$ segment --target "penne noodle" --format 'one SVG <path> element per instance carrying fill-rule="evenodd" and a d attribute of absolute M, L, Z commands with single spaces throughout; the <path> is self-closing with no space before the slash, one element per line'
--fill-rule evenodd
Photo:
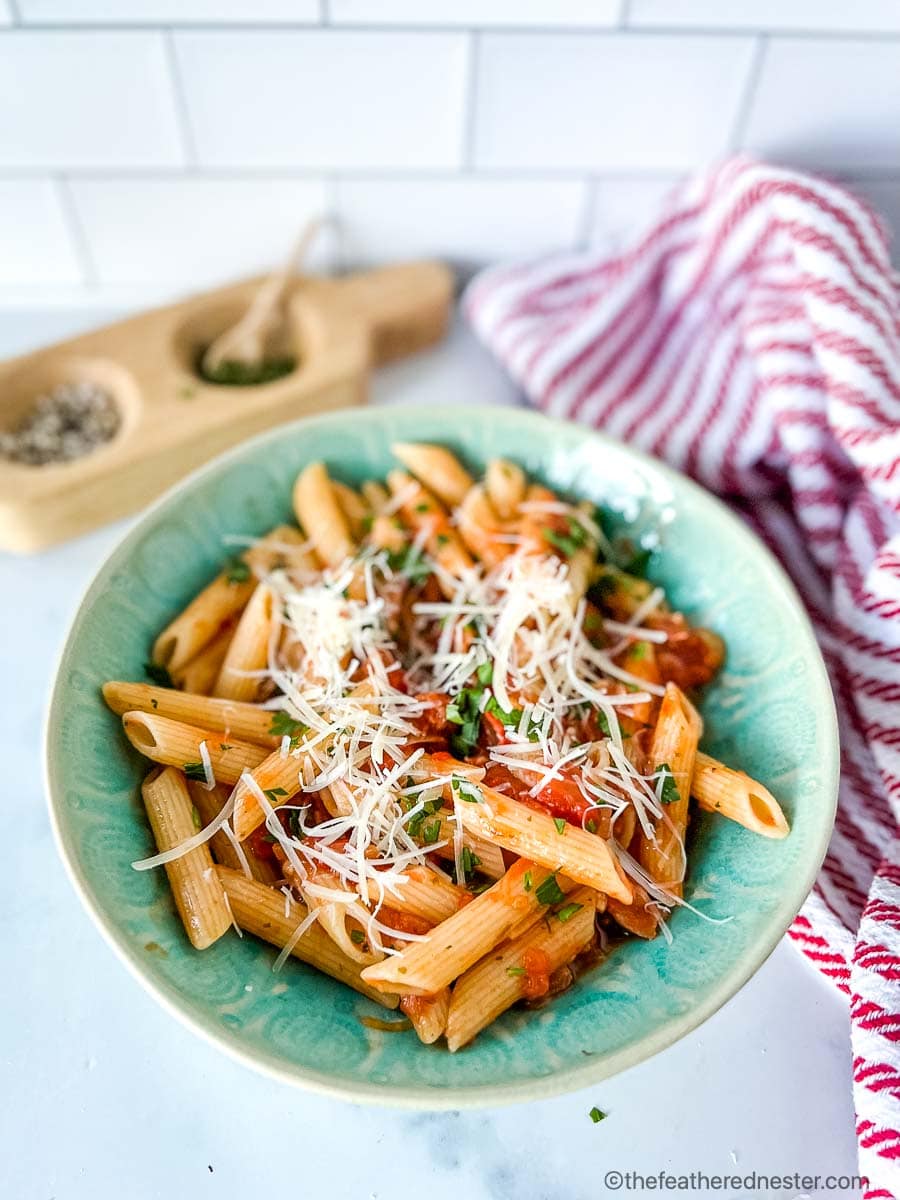
<path fill-rule="evenodd" d="M 338 502 L 328 473 L 323 463 L 315 462 L 308 465 L 297 478 L 293 491 L 293 504 L 298 521 L 309 537 L 321 562 L 327 567 L 336 567 L 354 555 L 356 548 L 348 522 Z"/>
<path fill-rule="evenodd" d="M 379 515 L 374 519 L 370 536 L 370 544 L 377 549 L 381 549 L 398 554 L 408 546 L 408 534 L 399 519 L 393 516 Z"/>
<path fill-rule="evenodd" d="M 368 522 L 371 515 L 371 511 L 367 503 L 358 493 L 348 486 L 340 482 L 332 480 L 331 485 L 338 505 L 348 525 L 351 535 L 356 542 L 360 542 L 365 535 Z"/>
<path fill-rule="evenodd" d="M 210 695 L 226 655 L 237 624 L 237 615 L 227 621 L 216 635 L 198 654 L 182 667 L 169 673 L 173 683 L 176 687 L 193 694 Z"/>
<path fill-rule="evenodd" d="M 371 513 L 378 516 L 390 501 L 389 492 L 380 482 L 368 480 L 363 482 L 360 489 Z"/>
<path fill-rule="evenodd" d="M 414 476 L 427 485 L 431 492 L 444 504 L 452 508 L 460 503 L 474 481 L 453 453 L 441 446 L 425 443 L 395 443 L 392 447 L 393 453 Z"/>
<path fill-rule="evenodd" d="M 554 871 L 562 870 L 569 878 L 627 903 L 632 899 L 631 887 L 608 843 L 604 839 L 566 822 L 561 829 L 549 814 L 528 806 L 482 784 L 465 789 L 454 788 L 458 795 L 479 793 L 480 800 L 457 800 L 456 811 L 466 830 Z"/>
<path fill-rule="evenodd" d="M 790 831 L 788 822 L 779 804 L 768 790 L 745 773 L 734 770 L 705 754 L 697 752 L 690 792 L 704 810 L 720 814 L 765 837 L 774 838 L 785 838 Z"/>
<path fill-rule="evenodd" d="M 257 576 L 264 574 L 285 556 L 284 543 L 293 541 L 300 533 L 286 526 L 279 526 L 243 553 L 234 556 L 229 567 L 208 584 L 163 631 L 153 645 L 153 662 L 167 668 L 173 677 L 208 645 L 226 622 L 240 613 L 254 591 Z M 201 690 L 194 684 L 189 690 Z"/>
<path fill-rule="evenodd" d="M 281 735 L 273 731 L 273 722 L 279 714 L 274 711 L 249 704 L 192 694 L 174 689 L 120 681 L 110 681 L 103 685 L 102 692 L 108 707 L 118 715 L 138 711 L 155 714 L 183 723 L 221 732 L 225 735 L 233 734 L 237 739 L 256 743 L 261 746 L 273 748 L 281 744 Z"/>
<path fill-rule="evenodd" d="M 607 911 L 623 929 L 639 937 L 649 940 L 656 936 L 662 916 L 659 906 L 652 902 L 648 894 L 640 884 L 632 882 L 634 897 L 631 905 L 626 905 L 610 897 L 607 904 Z"/>
<path fill-rule="evenodd" d="M 663 805 L 663 816 L 656 821 L 652 839 L 642 833 L 638 860 L 654 881 L 680 898 L 686 863 L 684 843 L 687 825 L 690 790 L 701 727 L 697 712 L 677 686 L 669 682 L 662 701 L 650 751 L 650 766 L 653 771 L 664 766 L 672 772 L 679 798 Z"/>
<path fill-rule="evenodd" d="M 254 880 L 249 880 L 241 873 L 221 866 L 215 869 L 224 888 L 235 920 L 241 929 L 282 949 L 291 941 L 298 926 L 309 915 L 306 906 L 292 900 L 286 916 L 284 893 Z M 361 978 L 361 966 L 349 957 L 314 923 L 305 931 L 292 949 L 291 954 L 388 1008 L 396 1008 L 399 1002 L 398 997 L 367 986 Z"/>
<path fill-rule="evenodd" d="M 477 859 L 477 870 L 489 878 L 498 879 L 507 871 L 501 847 L 464 829 L 462 842 Z M 455 857 L 454 846 L 454 839 L 456 827 L 455 821 L 439 814 L 441 823 L 439 837 L 439 842 L 445 843 L 436 850 L 436 854 L 443 860 L 453 861 Z"/>
<path fill-rule="evenodd" d="M 394 498 L 404 497 L 399 509 L 406 524 L 418 535 L 423 537 L 426 551 L 449 575 L 457 577 L 473 568 L 473 561 L 462 542 L 456 529 L 451 525 L 447 512 L 433 494 L 403 471 L 392 471 L 388 477 L 388 484 Z"/>
<path fill-rule="evenodd" d="M 253 877 L 261 882 L 272 884 L 282 875 L 272 862 L 263 859 L 254 853 L 249 844 L 238 848 L 222 827 L 210 839 L 209 844 L 212 855 L 217 864 L 243 871 L 245 861 Z M 230 788 L 219 784 L 210 790 L 203 783 L 187 779 L 187 785 L 193 806 L 197 811 L 202 826 L 207 826 L 215 819 L 230 796 Z"/>
<path fill-rule="evenodd" d="M 239 620 L 213 688 L 213 696 L 249 703 L 258 697 L 262 681 L 258 675 L 251 675 L 246 672 L 259 672 L 268 666 L 270 641 L 272 636 L 274 595 L 270 588 L 262 583 L 256 587 Z"/>
<path fill-rule="evenodd" d="M 249 770 L 252 781 L 267 797 L 272 807 L 277 808 L 291 800 L 301 789 L 302 762 L 297 751 L 291 751 L 285 755 L 278 749 Z M 233 821 L 234 831 L 240 841 L 244 841 L 265 819 L 266 814 L 251 784 L 245 779 L 238 779 L 236 788 Z"/>
<path fill-rule="evenodd" d="M 594 932 L 594 907 L 590 890 L 582 888 L 569 894 L 562 912 L 569 910 L 570 914 L 565 921 L 551 915 L 547 922 L 539 921 L 521 935 L 500 945 L 465 973 L 453 987 L 446 1027 L 448 1049 L 455 1051 L 472 1040 L 480 1031 L 524 996 L 523 985 L 528 978 L 529 959 L 535 960 L 550 973 L 569 962 L 590 943 Z M 572 913 L 572 905 L 582 906 Z"/>
<path fill-rule="evenodd" d="M 386 900 L 388 906 L 401 912 L 407 912 L 420 916 L 436 925 L 451 916 L 470 900 L 470 893 L 442 878 L 426 867 L 414 866 L 406 869 L 405 874 L 406 881 L 400 885 L 399 895 L 391 891 Z"/>
<path fill-rule="evenodd" d="M 179 915 L 192 945 L 197 949 L 205 949 L 219 939 L 231 925 L 231 915 L 217 876 L 208 844 L 202 844 L 164 865 Z M 142 784 L 142 798 L 159 852 L 173 849 L 197 833 L 193 815 L 193 806 L 183 775 L 171 766 L 161 770 L 153 769 Z"/>
<path fill-rule="evenodd" d="M 266 758 L 266 751 L 259 746 L 233 739 L 226 740 L 220 731 L 204 729 L 145 712 L 127 712 L 122 718 L 124 732 L 135 749 L 154 762 L 177 767 L 183 771 L 188 766 L 190 774 L 202 775 L 202 758 L 200 744 L 205 741 L 216 782 L 234 785 L 245 770 L 253 770 Z"/>
<path fill-rule="evenodd" d="M 437 1041 L 445 1032 L 450 1005 L 450 988 L 445 988 L 433 996 L 402 996 L 400 1002 L 400 1009 L 409 1019 L 421 1043 L 430 1045 Z"/>
<path fill-rule="evenodd" d="M 526 481 L 525 474 L 519 466 L 505 459 L 496 458 L 489 461 L 485 475 L 485 488 L 490 505 L 501 520 L 510 521 L 516 517 L 519 506 L 526 496 Z"/>
<path fill-rule="evenodd" d="M 553 889 L 544 889 L 553 873 L 520 858 L 501 880 L 432 930 L 425 940 L 412 943 L 399 954 L 365 969 L 363 979 L 374 987 L 405 994 L 432 995 L 448 985 L 507 935 L 510 929 L 530 912 L 538 912 L 545 902 L 542 898 Z"/>
<path fill-rule="evenodd" d="M 509 538 L 511 526 L 505 528 L 494 511 L 482 485 L 474 485 L 466 494 L 457 511 L 457 526 L 461 539 L 469 551 L 489 567 L 495 567 L 516 548 Z"/>
<path fill-rule="evenodd" d="M 598 553 L 598 543 L 583 527 L 577 524 L 576 528 L 581 531 L 584 540 L 568 558 L 568 575 L 570 587 L 570 602 L 573 613 L 577 608 L 580 602 L 587 592 L 592 578 L 594 566 Z M 590 503 L 582 502 L 577 506 L 578 510 L 589 514 L 594 509 Z"/>

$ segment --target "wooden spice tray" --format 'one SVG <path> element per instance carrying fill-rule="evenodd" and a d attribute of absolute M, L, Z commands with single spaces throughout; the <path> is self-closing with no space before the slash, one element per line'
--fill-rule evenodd
<path fill-rule="evenodd" d="M 32 552 L 139 509 L 189 471 L 244 438 L 297 416 L 365 403 L 371 367 L 424 348 L 445 335 L 452 303 L 453 277 L 447 266 L 434 262 L 420 262 L 382 268 L 337 279 L 299 277 L 287 296 L 287 344 L 298 365 L 289 375 L 258 386 L 225 386 L 204 382 L 195 370 L 201 350 L 242 315 L 263 280 L 253 279 L 192 297 L 0 364 L 0 424 L 9 429 L 21 421 L 37 397 L 64 383 L 85 381 L 104 389 L 118 405 L 122 420 L 115 438 L 93 452 L 72 462 L 37 467 L 0 459 L 0 547 L 17 552 Z"/>

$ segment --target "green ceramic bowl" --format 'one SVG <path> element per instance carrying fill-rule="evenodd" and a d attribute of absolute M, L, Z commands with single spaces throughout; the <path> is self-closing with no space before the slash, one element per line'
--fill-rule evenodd
<path fill-rule="evenodd" d="M 810 890 L 825 851 L 834 816 L 838 774 L 837 726 L 824 666 L 794 589 L 765 549 L 721 504 L 674 471 L 599 434 L 516 409 L 386 408 L 337 414 L 287 425 L 254 440 L 192 476 L 153 507 L 108 559 L 81 602 L 61 659 L 48 717 L 46 752 L 50 807 L 60 850 L 83 901 L 114 949 L 148 990 L 179 1019 L 249 1065 L 291 1082 L 359 1101 L 437 1108 L 516 1101 L 584 1086 L 655 1054 L 703 1022 L 740 988 L 772 951 Z M 675 944 L 630 942 L 556 1001 L 537 1012 L 509 1012 L 458 1054 L 420 1044 L 412 1032 L 379 1032 L 359 1020 L 384 1010 L 294 960 L 273 976 L 274 951 L 251 938 L 226 937 L 205 953 L 194 952 L 184 937 L 162 872 L 135 873 L 128 864 L 152 852 L 151 835 L 140 807 L 141 764 L 100 699 L 100 685 L 108 678 L 139 679 L 154 635 L 219 568 L 225 534 L 257 535 L 289 517 L 292 480 L 308 460 L 325 459 L 335 476 L 351 484 L 387 473 L 392 441 L 416 439 L 448 443 L 477 471 L 491 455 L 506 455 L 561 492 L 611 506 L 632 529 L 657 532 L 661 544 L 650 573 L 692 619 L 716 629 L 728 643 L 727 669 L 704 700 L 705 748 L 762 780 L 784 804 L 793 829 L 786 841 L 764 840 L 723 819 L 697 813 L 691 820 L 687 896 L 705 915 L 733 920 L 713 925 L 682 908 L 670 920 Z"/>

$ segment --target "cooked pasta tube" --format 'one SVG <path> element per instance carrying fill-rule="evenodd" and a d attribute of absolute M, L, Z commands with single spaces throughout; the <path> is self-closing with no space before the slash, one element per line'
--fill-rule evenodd
<path fill-rule="evenodd" d="M 745 773 L 734 770 L 702 752 L 697 752 L 691 786 L 691 792 L 701 808 L 724 816 L 763 836 L 774 838 L 785 838 L 790 831 L 788 822 L 779 804 L 768 790 Z"/>
<path fill-rule="evenodd" d="M 267 796 L 274 809 L 291 800 L 301 789 L 302 761 L 297 751 L 291 751 L 285 755 L 278 749 L 249 770 L 252 782 L 241 778 L 237 782 L 233 820 L 234 831 L 240 841 L 245 840 L 265 819 L 265 812 L 254 789 L 253 784 Z"/>
<path fill-rule="evenodd" d="M 282 738 L 278 721 L 282 714 L 250 704 L 192 694 L 174 689 L 121 681 L 110 681 L 103 685 L 102 690 L 105 701 L 111 710 L 119 716 L 127 712 L 142 711 L 192 725 L 215 730 L 270 748 L 280 745 Z"/>
<path fill-rule="evenodd" d="M 396 443 L 391 447 L 394 454 L 408 470 L 428 487 L 440 501 L 452 508 L 459 504 L 474 481 L 453 453 L 444 447 L 427 443 Z"/>
<path fill-rule="evenodd" d="M 500 880 L 453 915 L 434 928 L 424 940 L 410 944 L 402 952 L 365 969 L 363 979 L 373 986 L 405 994 L 433 995 L 449 984 L 505 937 L 511 927 L 529 913 L 553 902 L 558 898 L 558 885 L 552 873 L 524 859 L 519 859 Z"/>
<path fill-rule="evenodd" d="M 209 844 L 214 859 L 218 864 L 244 871 L 244 863 L 254 878 L 264 883 L 273 883 L 280 877 L 280 873 L 271 862 L 263 859 L 254 853 L 249 844 L 241 846 L 229 836 L 224 826 L 210 838 Z M 187 786 L 194 807 L 197 811 L 201 823 L 204 827 L 216 818 L 230 796 L 230 787 L 218 784 L 211 790 L 202 782 L 187 779 Z"/>
<path fill-rule="evenodd" d="M 227 620 L 242 611 L 257 584 L 253 573 L 261 575 L 272 569 L 272 564 L 284 557 L 284 543 L 300 535 L 289 527 L 279 526 L 242 553 L 235 556 L 228 568 L 207 585 L 163 631 L 153 645 L 153 661 L 167 668 L 172 676 L 191 661 L 213 638 Z"/>
<path fill-rule="evenodd" d="M 571 519 L 573 532 L 577 532 L 582 541 L 568 557 L 568 576 L 570 588 L 570 602 L 573 613 L 589 589 L 598 552 L 597 540 L 578 522 L 574 515 Z M 582 502 L 577 507 L 578 511 L 588 514 L 593 508 L 591 504 Z"/>
<path fill-rule="evenodd" d="M 457 797 L 456 812 L 465 829 L 552 870 L 562 870 L 571 879 L 628 903 L 632 900 L 631 887 L 607 841 L 578 827 L 554 819 L 550 815 L 525 805 L 483 785 L 471 785 L 461 788 L 453 783 L 452 788 Z"/>
<path fill-rule="evenodd" d="M 504 527 L 492 507 L 483 487 L 475 484 L 466 494 L 457 510 L 457 527 L 462 540 L 469 551 L 484 562 L 489 568 L 497 565 L 514 551 L 515 546 L 509 539 L 511 527 Z"/>
<path fill-rule="evenodd" d="M 656 936 L 662 916 L 659 906 L 652 902 L 648 894 L 640 884 L 632 882 L 634 897 L 632 903 L 627 905 L 610 898 L 607 905 L 607 911 L 622 928 L 639 937 L 649 940 Z"/>
<path fill-rule="evenodd" d="M 404 870 L 405 881 L 400 885 L 399 894 L 391 893 L 385 898 L 388 906 L 402 912 L 408 912 L 424 918 L 436 925 L 452 915 L 470 900 L 470 892 L 442 878 L 426 867 L 412 866 Z"/>
<path fill-rule="evenodd" d="M 433 996 L 402 996 L 400 1002 L 400 1009 L 409 1018 L 420 1041 L 425 1044 L 432 1044 L 442 1036 L 446 1027 L 450 1004 L 450 988 L 445 988 Z"/>
<path fill-rule="evenodd" d="M 252 770 L 260 764 L 266 756 L 266 751 L 257 745 L 233 739 L 225 740 L 221 732 L 197 727 L 146 712 L 127 712 L 122 718 L 124 732 L 133 746 L 146 757 L 159 764 L 175 766 L 197 777 L 203 777 L 203 762 L 201 743 L 205 743 L 209 755 L 211 768 L 216 781 L 234 785 L 244 770 Z"/>
<path fill-rule="evenodd" d="M 360 490 L 371 512 L 376 515 L 380 514 L 389 502 L 389 494 L 387 490 L 381 483 L 371 480 L 363 482 Z"/>
<path fill-rule="evenodd" d="M 164 864 L 176 906 L 189 939 L 196 949 L 205 949 L 219 939 L 231 925 L 231 917 L 221 884 L 217 879 L 209 845 L 205 843 Z M 193 816 L 193 807 L 183 774 L 171 767 L 152 770 L 142 784 L 142 797 L 157 847 L 160 852 L 171 850 L 197 833 Z"/>
<path fill-rule="evenodd" d="M 211 693 L 226 655 L 237 624 L 237 615 L 228 620 L 210 642 L 183 666 L 170 672 L 170 676 L 175 686 L 193 694 L 207 695 Z"/>
<path fill-rule="evenodd" d="M 524 989 L 530 976 L 529 967 L 540 966 L 540 975 L 548 975 L 573 959 L 592 939 L 594 928 L 594 907 L 591 891 L 583 888 L 570 893 L 563 906 L 545 922 L 539 921 L 515 939 L 504 942 L 462 975 L 453 988 L 446 1027 L 448 1049 L 454 1051 L 471 1041 L 479 1032 L 525 995 Z"/>
<path fill-rule="evenodd" d="M 365 932 L 370 915 L 356 892 L 348 892 L 336 876 L 322 872 L 303 881 L 302 888 L 303 896 L 310 912 L 314 911 L 322 928 L 347 956 L 358 963 L 367 964 L 379 961 L 384 957 L 383 949 L 374 947 L 367 942 Z"/>
<path fill-rule="evenodd" d="M 308 914 L 307 906 L 295 901 L 286 902 L 286 896 L 280 891 L 253 880 L 249 880 L 240 872 L 222 866 L 215 868 L 224 888 L 235 920 L 242 929 L 282 949 L 293 939 L 296 929 Z M 361 978 L 361 967 L 344 953 L 315 922 L 300 937 L 291 950 L 291 954 L 388 1008 L 397 1008 L 399 997 L 369 987 Z"/>
<path fill-rule="evenodd" d="M 394 498 L 402 498 L 400 511 L 406 524 L 425 539 L 425 547 L 433 559 L 450 575 L 458 577 L 473 567 L 473 561 L 462 542 L 456 529 L 451 525 L 448 514 L 434 494 L 404 472 L 396 470 L 388 475 L 388 485 Z"/>
<path fill-rule="evenodd" d="M 339 504 L 326 468 L 322 462 L 313 462 L 302 471 L 294 484 L 293 495 L 294 510 L 301 526 L 306 532 L 324 566 L 338 566 L 353 555 L 356 548 L 348 522 Z"/>
<path fill-rule="evenodd" d="M 369 506 L 360 494 L 344 483 L 332 480 L 331 484 L 337 503 L 347 522 L 351 535 L 357 543 L 364 537 L 371 513 Z"/>
<path fill-rule="evenodd" d="M 676 684 L 668 683 L 662 700 L 650 752 L 650 763 L 653 770 L 664 769 L 671 774 L 677 789 L 677 798 L 663 804 L 663 816 L 656 821 L 652 838 L 642 834 L 638 859 L 654 881 L 677 896 L 681 896 L 686 863 L 684 844 L 687 825 L 690 790 L 701 727 L 699 715 Z"/>
<path fill-rule="evenodd" d="M 485 475 L 485 486 L 488 498 L 493 509 L 502 521 L 510 521 L 516 516 L 520 504 L 525 497 L 526 487 L 526 477 L 521 468 L 508 460 L 500 458 L 489 460 Z"/>
<path fill-rule="evenodd" d="M 477 860 L 477 870 L 490 878 L 499 879 L 506 871 L 502 850 L 499 846 L 467 830 L 463 830 L 463 844 Z M 440 822 L 439 845 L 435 852 L 441 859 L 453 861 L 455 857 L 454 838 L 456 829 L 455 822 L 448 817 L 440 816 Z"/>
<path fill-rule="evenodd" d="M 251 703 L 258 697 L 261 681 L 258 674 L 247 674 L 263 670 L 268 664 L 270 641 L 272 636 L 274 596 L 271 588 L 261 583 L 255 589 L 238 622 L 213 689 L 213 696 Z"/>

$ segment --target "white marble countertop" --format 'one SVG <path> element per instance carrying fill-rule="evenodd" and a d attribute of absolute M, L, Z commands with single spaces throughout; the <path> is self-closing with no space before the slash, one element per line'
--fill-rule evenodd
<path fill-rule="evenodd" d="M 13 1200 L 130 1200 L 333 1195 L 339 1200 L 527 1200 L 596 1200 L 617 1190 L 606 1172 L 821 1175 L 820 1187 L 756 1188 L 756 1196 L 858 1195 L 852 1187 L 825 1191 L 824 1177 L 856 1172 L 846 1004 L 788 943 L 782 943 L 752 981 L 705 1026 L 649 1062 L 579 1093 L 519 1107 L 459 1113 L 417 1114 L 361 1107 L 304 1093 L 256 1075 L 195 1037 L 159 1008 L 109 951 L 83 910 L 55 854 L 45 809 L 40 765 L 42 716 L 55 657 L 82 590 L 129 523 L 122 522 L 29 560 L 0 554 L 0 670 L 5 681 L 0 741 L 5 778 L 0 906 L 4 976 L 0 1011 L 0 1196 Z M 434 401 L 516 403 L 515 391 L 469 336 L 458 328 L 447 344 L 429 354 L 381 372 L 374 388 L 376 402 Z M 58 310 L 0 314 L 0 357 L 88 327 L 115 314 Z M 710 1191 L 700 1179 L 696 1194 L 734 1196 L 738 1189 Z M 597 1126 L 587 1116 L 595 1104 L 610 1115 Z M 659 1193 L 636 1182 L 631 1194 Z"/>

